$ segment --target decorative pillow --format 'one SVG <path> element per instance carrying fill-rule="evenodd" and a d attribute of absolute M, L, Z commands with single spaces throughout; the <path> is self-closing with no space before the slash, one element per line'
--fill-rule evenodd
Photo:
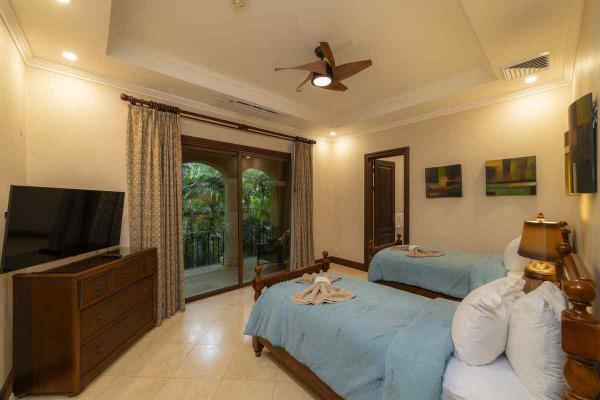
<path fill-rule="evenodd" d="M 511 309 L 514 302 L 522 295 L 522 291 L 525 280 L 506 277 L 496 280 L 480 287 L 468 294 L 460 303 L 453 318 L 452 327 L 452 337 L 455 349 L 454 353 L 456 358 L 470 365 L 476 366 L 490 363 L 503 353 L 506 346 Z"/>
<path fill-rule="evenodd" d="M 504 251 L 503 263 L 506 269 L 510 271 L 515 271 L 519 272 L 523 271 L 531 260 L 531 259 L 520 256 L 518 253 L 519 245 L 520 247 L 521 235 L 519 237 L 511 241 L 506 247 Z"/>
<path fill-rule="evenodd" d="M 567 306 L 561 290 L 549 282 L 545 282 L 537 288 L 515 302 L 511 316 L 506 354 L 516 375 L 535 399 L 553 399 L 560 400 L 565 383 L 563 368 L 566 356 L 561 347 L 561 313 Z"/>

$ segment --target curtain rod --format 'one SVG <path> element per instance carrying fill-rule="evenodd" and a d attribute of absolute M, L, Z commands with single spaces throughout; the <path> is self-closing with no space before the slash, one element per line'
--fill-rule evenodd
<path fill-rule="evenodd" d="M 268 130 L 218 118 L 197 113 L 181 109 L 177 107 L 138 98 L 122 93 L 120 96 L 121 100 L 130 102 L 133 105 L 139 105 L 181 115 L 182 117 L 215 125 L 248 132 L 266 136 L 285 140 L 294 141 L 310 144 L 316 144 L 315 140 L 305 138 L 298 136 L 293 136 L 278 132 Z"/>

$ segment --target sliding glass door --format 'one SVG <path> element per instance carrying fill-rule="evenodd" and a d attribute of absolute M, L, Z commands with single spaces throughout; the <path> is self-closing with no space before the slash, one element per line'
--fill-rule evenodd
<path fill-rule="evenodd" d="M 197 296 L 231 287 L 237 287 L 239 280 L 239 264 L 238 223 L 239 215 L 238 188 L 238 154 L 186 148 L 183 153 L 182 181 L 183 226 L 185 294 L 186 298 Z"/>
<path fill-rule="evenodd" d="M 289 269 L 290 252 L 291 200 L 290 154 L 281 153 L 183 136 L 182 190 L 185 291 L 186 299 L 193 299 L 239 287 L 250 282 L 253 278 L 255 265 L 260 265 L 265 275 Z"/>
<path fill-rule="evenodd" d="M 242 183 L 243 237 L 244 267 L 243 280 L 247 282 L 251 281 L 254 275 L 254 267 L 259 264 L 263 270 L 263 276 L 289 269 L 290 249 L 291 190 L 290 177 L 290 164 L 288 160 L 269 158 L 255 154 L 243 154 L 242 161 Z"/>

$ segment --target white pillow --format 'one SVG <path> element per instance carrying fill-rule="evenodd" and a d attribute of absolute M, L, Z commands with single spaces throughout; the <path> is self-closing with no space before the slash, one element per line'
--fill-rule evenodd
<path fill-rule="evenodd" d="M 452 327 L 452 337 L 455 349 L 454 353 L 456 358 L 470 365 L 476 366 L 490 363 L 503 353 L 506 346 L 511 308 L 516 299 L 521 296 L 525 280 L 505 277 L 486 284 L 469 293 L 460 303 L 453 318 Z"/>
<path fill-rule="evenodd" d="M 521 236 L 511 241 L 506 247 L 504 253 L 503 262 L 506 269 L 510 271 L 516 271 L 520 272 L 523 271 L 531 260 L 531 259 L 520 256 L 518 253 L 519 245 L 520 247 Z"/>
<path fill-rule="evenodd" d="M 511 317 L 506 353 L 515 373 L 519 379 L 535 399 L 562 399 L 562 391 L 565 385 L 565 380 L 563 374 L 563 367 L 566 356 L 561 347 L 561 313 L 567 306 L 561 290 L 549 282 L 545 282 L 537 288 L 515 302 Z"/>

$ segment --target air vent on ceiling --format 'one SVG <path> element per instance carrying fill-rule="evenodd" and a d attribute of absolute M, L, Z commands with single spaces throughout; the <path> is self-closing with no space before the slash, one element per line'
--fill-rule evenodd
<path fill-rule="evenodd" d="M 229 103 L 234 106 L 248 110 L 266 115 L 273 116 L 279 115 L 279 113 L 275 111 L 239 100 L 231 99 L 224 99 Z"/>
<path fill-rule="evenodd" d="M 550 68 L 550 61 L 551 55 L 548 51 L 533 58 L 529 59 L 507 66 L 503 70 L 504 76 L 506 80 L 512 80 L 534 74 Z"/>

